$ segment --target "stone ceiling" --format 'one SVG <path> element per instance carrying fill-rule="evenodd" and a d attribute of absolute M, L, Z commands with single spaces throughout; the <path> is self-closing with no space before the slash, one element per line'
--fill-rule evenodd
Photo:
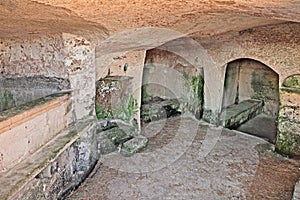
<path fill-rule="evenodd" d="M 289 21 L 300 22 L 300 1 L 290 0 L 206 0 L 199 1 L 183 0 L 170 1 L 160 0 L 87 0 L 1 0 L 0 5 L 0 10 L 1 36 L 8 34 L 15 34 L 19 32 L 25 31 L 33 33 L 41 31 L 51 31 L 58 30 L 62 31 L 71 30 L 97 29 L 102 29 L 106 28 L 111 34 L 129 29 L 143 27 L 162 27 L 171 29 L 185 33 L 192 33 L 201 31 L 203 35 L 208 35 L 215 34 L 237 29 L 242 29 L 264 24 L 277 23 L 281 20 Z"/>
<path fill-rule="evenodd" d="M 17 38 L 52 33 L 59 33 L 63 32 L 85 34 L 91 34 L 103 38 L 109 35 L 117 35 L 122 32 L 144 27 L 153 27 L 166 28 L 184 34 L 191 35 L 197 37 L 207 37 L 231 31 L 239 31 L 263 25 L 281 23 L 287 21 L 300 22 L 300 1 L 292 0 L 196 0 L 109 0 L 5 0 L 1 0 L 0 5 L 0 38 Z M 147 30 L 139 37 L 134 34 L 127 36 L 143 42 Z M 164 38 L 156 44 L 166 41 L 169 33 L 162 35 L 153 35 L 150 37 Z"/>

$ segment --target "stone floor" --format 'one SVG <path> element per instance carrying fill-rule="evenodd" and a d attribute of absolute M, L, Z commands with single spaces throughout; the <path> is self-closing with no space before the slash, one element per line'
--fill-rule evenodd
<path fill-rule="evenodd" d="M 258 136 L 265 139 L 270 142 L 274 144 L 276 139 L 276 137 L 277 121 L 276 123 L 277 118 L 272 116 L 269 116 L 263 113 L 258 115 L 254 118 L 241 125 L 241 126 L 237 128 L 237 130 L 243 132 Z"/>
<path fill-rule="evenodd" d="M 294 185 L 300 176 L 300 161 L 292 160 L 279 156 L 273 152 L 272 145 L 261 139 L 235 131 L 211 127 L 204 123 L 191 118 L 176 117 L 144 125 L 142 134 L 149 138 L 148 147 L 143 151 L 131 157 L 123 157 L 117 152 L 103 156 L 90 176 L 68 199 L 109 199 L 113 200 L 130 199 L 177 199 L 203 199 L 207 200 L 226 199 L 276 199 L 280 200 L 291 199 Z"/>

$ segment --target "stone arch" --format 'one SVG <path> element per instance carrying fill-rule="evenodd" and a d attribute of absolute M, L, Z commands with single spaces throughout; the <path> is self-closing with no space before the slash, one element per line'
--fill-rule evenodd
<path fill-rule="evenodd" d="M 291 75 L 285 78 L 282 84 L 283 87 L 294 88 L 299 89 L 300 87 L 300 74 L 294 74 L 292 75 Z"/>
<path fill-rule="evenodd" d="M 225 66 L 226 67 L 228 63 L 230 63 L 237 60 L 246 59 L 253 60 L 258 62 L 261 63 L 266 66 L 279 75 L 281 74 L 280 69 L 281 68 L 269 60 L 258 57 L 246 55 L 239 55 L 241 56 L 236 56 L 226 60 L 221 63 L 221 66 Z"/>
<path fill-rule="evenodd" d="M 259 61 L 246 58 L 230 61 L 226 67 L 222 105 L 221 124 L 226 127 L 232 128 L 236 128 L 241 131 L 267 138 L 274 143 L 276 135 L 276 121 L 278 116 L 279 104 L 279 75 L 271 68 Z M 269 122 L 268 127 L 266 127 L 267 131 L 261 130 L 255 130 L 255 127 L 264 127 L 263 124 L 258 124 L 263 120 Z M 273 128 L 269 130 L 268 128 Z"/>
<path fill-rule="evenodd" d="M 111 36 L 101 43 L 99 45 L 96 49 L 96 79 L 99 79 L 101 76 L 109 74 L 108 72 L 117 74 L 118 73 L 124 74 L 121 69 L 126 63 L 130 65 L 126 74 L 130 74 L 130 70 L 134 69 L 131 75 L 138 74 L 133 82 L 135 94 L 134 95 L 139 105 L 141 104 L 141 86 L 142 82 L 140 76 L 142 78 L 144 61 L 147 50 L 155 48 L 172 52 L 180 56 L 199 69 L 199 73 L 205 73 L 201 67 L 205 66 L 212 71 L 215 66 L 213 60 L 202 46 L 197 42 L 191 38 L 185 36 L 177 31 L 161 28 L 143 28 L 137 29 L 130 30 Z M 127 62 L 131 58 L 137 57 L 129 54 L 139 54 L 138 63 L 134 64 Z M 207 103 L 211 99 L 216 99 L 213 97 L 209 97 Z M 132 69 L 132 65 L 136 65 L 136 67 Z M 214 93 L 205 92 L 209 95 Z M 204 87 L 205 91 L 209 87 Z M 193 47 L 191 48 L 185 48 L 187 47 Z"/>

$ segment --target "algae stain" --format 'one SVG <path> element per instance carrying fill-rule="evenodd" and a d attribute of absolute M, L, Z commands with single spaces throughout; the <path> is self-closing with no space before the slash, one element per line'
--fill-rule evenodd
<path fill-rule="evenodd" d="M 285 79 L 283 83 L 283 86 L 287 87 L 300 89 L 300 75 L 295 75 L 291 76 Z"/>
<path fill-rule="evenodd" d="M 0 91 L 0 111 L 6 110 L 10 108 L 15 107 L 16 103 L 14 99 L 14 97 L 11 91 L 5 89 L 4 91 Z"/>

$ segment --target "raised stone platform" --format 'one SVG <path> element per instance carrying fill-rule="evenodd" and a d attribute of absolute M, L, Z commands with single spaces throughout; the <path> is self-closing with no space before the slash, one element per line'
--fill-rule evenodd
<path fill-rule="evenodd" d="M 82 122 L 78 123 L 71 127 L 63 131 L 37 151 L 24 159 L 8 171 L 0 173 L 0 199 L 23 199 L 58 199 L 63 197 L 68 194 L 68 192 L 78 186 L 87 176 L 96 164 L 98 158 L 97 151 L 97 144 L 95 139 L 96 135 L 96 123 L 92 120 Z"/>
<path fill-rule="evenodd" d="M 147 122 L 156 121 L 160 119 L 167 118 L 173 115 L 180 113 L 179 108 L 180 108 L 180 104 L 178 100 L 174 99 L 167 100 L 161 99 L 160 99 L 153 102 L 149 102 L 147 103 L 142 105 L 141 118 L 141 119 L 143 122 Z"/>
<path fill-rule="evenodd" d="M 239 104 L 234 104 L 229 106 L 222 111 L 220 118 L 220 123 L 223 127 L 232 128 L 236 128 L 250 119 L 254 118 L 256 116 L 261 113 L 262 113 L 263 109 L 263 101 L 251 99 L 240 102 Z"/>

